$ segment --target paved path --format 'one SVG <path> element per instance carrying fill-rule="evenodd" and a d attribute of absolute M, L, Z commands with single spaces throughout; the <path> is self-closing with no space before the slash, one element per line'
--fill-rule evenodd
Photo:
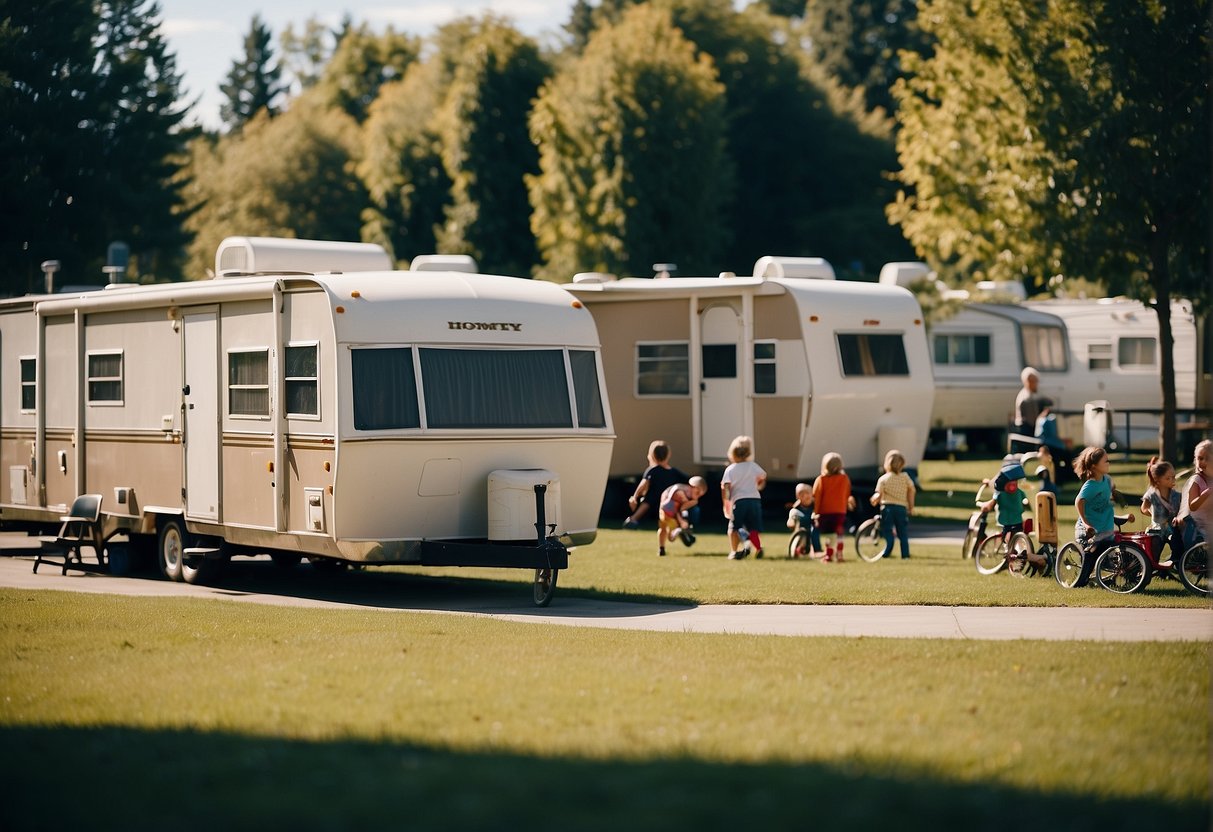
<path fill-rule="evenodd" d="M 28 540 L 0 534 L 0 549 L 10 556 L 0 558 L 0 586 L 21 589 L 47 589 L 145 596 L 191 597 L 273 605 L 477 615 L 522 622 L 658 631 L 802 636 L 895 637 L 1001 640 L 1029 637 L 1050 640 L 1143 641 L 1213 641 L 1213 609 L 890 606 L 760 605 L 687 605 L 616 602 L 579 598 L 558 592 L 552 606 L 541 610 L 529 605 L 529 590 L 374 570 L 318 579 L 303 566 L 293 575 L 279 574 L 267 559 L 234 562 L 221 587 L 190 586 L 146 577 L 121 577 L 74 571 L 64 577 L 56 566 L 41 566 L 38 574 L 32 574 L 32 556 L 17 553 L 15 547 Z"/>

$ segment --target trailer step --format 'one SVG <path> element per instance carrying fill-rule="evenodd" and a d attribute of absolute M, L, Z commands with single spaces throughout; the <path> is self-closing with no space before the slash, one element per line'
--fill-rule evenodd
<path fill-rule="evenodd" d="M 187 557 L 214 557 L 220 554 L 222 550 L 216 547 L 190 547 L 183 550 L 183 555 Z"/>

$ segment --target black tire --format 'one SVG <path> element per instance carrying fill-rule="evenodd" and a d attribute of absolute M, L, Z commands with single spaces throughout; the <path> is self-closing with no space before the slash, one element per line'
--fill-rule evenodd
<path fill-rule="evenodd" d="M 189 537 L 180 518 L 169 518 L 162 522 L 157 539 L 157 561 L 161 575 L 170 580 L 179 582 L 183 580 L 184 549 L 189 547 Z"/>
<path fill-rule="evenodd" d="M 974 559 L 977 571 L 984 575 L 992 575 L 1002 570 L 1007 562 L 1008 542 L 1004 541 L 1002 533 L 986 536 L 977 547 Z"/>
<path fill-rule="evenodd" d="M 205 585 L 213 582 L 221 570 L 222 560 L 196 556 L 183 558 L 181 572 L 183 581 L 188 584 L 195 585 Z"/>
<path fill-rule="evenodd" d="M 877 516 L 864 521 L 857 529 L 854 536 L 854 546 L 857 556 L 867 562 L 875 562 L 881 559 L 885 550 L 886 542 L 883 536 L 880 518 Z"/>
<path fill-rule="evenodd" d="M 1095 562 L 1094 573 L 1097 583 L 1106 590 L 1120 594 L 1128 594 L 1140 590 L 1147 581 L 1150 568 L 1145 553 L 1135 544 L 1122 541 L 1111 546 L 1103 552 Z"/>
<path fill-rule="evenodd" d="M 536 568 L 533 589 L 533 596 L 534 604 L 539 607 L 545 607 L 549 605 L 554 595 L 557 584 L 559 569 L 545 568 Z"/>
<path fill-rule="evenodd" d="M 1178 566 L 1180 579 L 1183 584 L 1190 592 L 1205 597 L 1209 596 L 1208 542 L 1201 542 L 1187 549 L 1180 558 Z"/>
<path fill-rule="evenodd" d="M 1006 559 L 1007 567 L 1011 574 L 1017 577 L 1026 577 L 1033 571 L 1029 556 L 1034 554 L 1034 548 L 1029 536 L 1022 532 L 1018 532 L 1013 535 L 1008 543 Z"/>
<path fill-rule="evenodd" d="M 1059 585 L 1068 589 L 1082 586 L 1086 583 L 1083 566 L 1086 556 L 1076 542 L 1071 542 L 1064 545 L 1058 553 L 1054 566 L 1054 577 Z"/>
<path fill-rule="evenodd" d="M 808 530 L 801 528 L 794 532 L 789 539 L 787 549 L 789 558 L 795 559 L 811 557 L 811 539 Z"/>

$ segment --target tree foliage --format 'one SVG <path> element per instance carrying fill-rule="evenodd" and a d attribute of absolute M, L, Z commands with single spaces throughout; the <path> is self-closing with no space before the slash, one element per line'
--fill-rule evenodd
<path fill-rule="evenodd" d="M 272 32 L 259 16 L 254 14 L 243 42 L 243 55 L 235 60 L 220 89 L 224 98 L 220 110 L 220 117 L 229 130 L 238 130 L 262 110 L 271 116 L 278 112 L 279 100 L 287 88 L 282 79 L 282 66 L 275 62 L 271 44 Z"/>
<path fill-rule="evenodd" d="M 180 125 L 184 113 L 175 61 L 159 33 L 159 6 L 148 0 L 116 0 L 94 3 L 83 0 L 49 0 L 41 4 L 0 3 L 0 152 L 5 160 L 0 170 L 0 272 L 0 284 L 6 292 L 19 293 L 41 289 L 43 282 L 39 264 L 53 258 L 63 265 L 58 282 L 100 283 L 107 242 L 121 238 L 133 247 L 135 277 L 150 278 L 172 270 L 172 258 L 185 239 L 179 223 L 179 158 L 186 136 Z"/>
<path fill-rule="evenodd" d="M 724 148 L 724 91 L 708 56 L 696 57 L 694 46 L 675 28 L 667 12 L 640 6 L 626 13 L 618 25 L 597 30 L 582 56 L 567 65 L 543 88 L 531 118 L 531 136 L 540 149 L 540 174 L 528 178 L 533 213 L 531 221 L 544 263 L 540 274 L 551 279 L 567 280 L 574 271 L 593 270 L 645 275 L 655 260 L 674 260 L 689 274 L 715 268 L 726 232 L 721 213 L 733 176 Z"/>
<path fill-rule="evenodd" d="M 361 211 L 367 202 L 367 193 L 355 173 L 359 152 L 357 126 L 344 112 L 326 105 L 314 90 L 296 99 L 288 111 L 272 120 L 267 113 L 260 113 L 239 132 L 216 138 L 203 137 L 191 144 L 191 184 L 188 191 L 194 211 L 186 224 L 197 235 L 189 250 L 188 276 L 195 279 L 207 276 L 220 241 L 228 235 L 273 236 L 336 240 L 356 240 L 359 236 Z"/>
<path fill-rule="evenodd" d="M 921 8 L 919 22 L 940 41 L 932 58 L 910 58 L 911 76 L 897 86 L 901 127 L 898 142 L 905 190 L 889 209 L 920 253 L 942 271 L 996 279 L 1022 279 L 1032 292 L 1070 277 L 1100 278 L 1113 293 L 1128 292 L 1157 305 L 1161 332 L 1164 421 L 1163 452 L 1173 455 L 1175 398 L 1169 299 L 1180 292 L 1204 303 L 1209 299 L 1210 27 L 1208 0 L 1165 6 L 1152 0 L 1057 0 L 1046 6 L 999 0 L 975 6 L 963 0 L 930 0 Z"/>
<path fill-rule="evenodd" d="M 927 51 L 930 41 L 917 24 L 919 0 L 808 0 L 807 5 L 802 3 L 804 32 L 809 41 L 811 58 L 843 86 L 863 90 L 866 109 L 881 108 L 891 114 L 895 106 L 892 91 L 893 83 L 904 74 L 899 52 L 906 49 L 918 55 Z"/>
<path fill-rule="evenodd" d="M 389 29 L 384 34 L 376 34 L 365 25 L 349 27 L 340 37 L 335 50 L 322 73 L 318 85 L 328 100 L 342 109 L 360 123 L 366 119 L 369 108 L 385 83 L 403 78 L 406 70 L 418 57 L 421 43 L 415 37 Z"/>

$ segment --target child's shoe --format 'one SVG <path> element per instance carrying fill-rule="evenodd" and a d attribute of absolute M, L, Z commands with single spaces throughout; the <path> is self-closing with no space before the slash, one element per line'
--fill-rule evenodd
<path fill-rule="evenodd" d="M 658 552 L 658 556 L 660 557 L 664 557 L 666 556 L 666 552 L 664 547 L 660 547 Z"/>
<path fill-rule="evenodd" d="M 689 547 L 693 545 L 696 540 L 695 536 L 690 528 L 688 528 L 684 530 L 683 529 L 679 539 L 685 547 Z"/>
<path fill-rule="evenodd" d="M 823 558 L 823 562 L 834 562 L 834 547 L 828 545 L 825 550 L 825 555 Z"/>
<path fill-rule="evenodd" d="M 640 524 L 634 520 L 629 517 L 623 523 L 623 529 L 628 530 L 635 530 L 639 528 Z"/>

